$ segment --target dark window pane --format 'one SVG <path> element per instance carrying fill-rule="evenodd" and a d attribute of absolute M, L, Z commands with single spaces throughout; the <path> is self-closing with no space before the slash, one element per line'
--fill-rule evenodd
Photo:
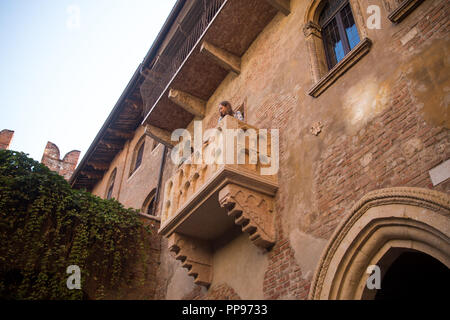
<path fill-rule="evenodd" d="M 136 157 L 135 167 L 134 170 L 135 170 L 141 165 L 142 161 L 143 154 L 145 142 L 144 144 L 143 142 L 139 149 Z"/>
<path fill-rule="evenodd" d="M 343 10 L 342 9 L 341 15 L 345 30 L 348 41 L 349 42 L 350 50 L 354 48 L 359 42 L 360 40 L 354 19 L 349 5 L 346 5 Z"/>
<path fill-rule="evenodd" d="M 109 187 L 107 195 L 107 199 L 111 199 L 114 186 L 114 183 Z"/>
<path fill-rule="evenodd" d="M 335 18 L 323 29 L 323 36 L 324 42 L 329 59 L 329 67 L 331 68 L 341 60 L 344 58 L 345 54 L 341 38 L 339 34 L 337 24 Z"/>
<path fill-rule="evenodd" d="M 150 202 L 148 206 L 147 213 L 149 215 L 154 215 L 153 209 L 155 197 L 153 197 Z"/>
<path fill-rule="evenodd" d="M 111 199 L 113 190 L 114 188 L 115 178 L 117 170 L 116 168 L 115 168 L 112 173 L 109 180 L 109 185 L 106 198 L 109 199 Z"/>
<path fill-rule="evenodd" d="M 323 9 L 322 10 L 319 20 L 319 24 L 322 25 L 331 17 L 335 14 L 336 9 L 346 0 L 329 0 L 331 1 L 326 1 L 326 3 Z"/>

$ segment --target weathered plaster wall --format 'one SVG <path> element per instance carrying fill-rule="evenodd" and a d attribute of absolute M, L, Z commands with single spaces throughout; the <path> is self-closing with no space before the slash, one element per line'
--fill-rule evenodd
<path fill-rule="evenodd" d="M 264 299 L 263 288 L 264 274 L 268 264 L 267 251 L 257 247 L 249 240 L 248 234 L 242 233 L 224 247 L 216 251 L 213 259 L 214 273 L 211 287 L 225 283 L 234 289 L 241 299 Z"/>
<path fill-rule="evenodd" d="M 213 127 L 217 122 L 217 104 L 223 100 L 229 100 L 235 108 L 244 102 L 247 122 L 258 127 L 280 129 L 280 188 L 277 195 L 278 242 L 265 258 L 249 254 L 244 262 L 239 261 L 240 251 L 248 249 L 243 242 L 233 241 L 214 255 L 214 285 L 223 281 L 243 298 L 307 298 L 309 285 L 321 252 L 337 225 L 354 203 L 370 190 L 395 186 L 419 186 L 449 192 L 450 182 L 433 187 L 427 171 L 450 157 L 450 144 L 448 107 L 449 95 L 449 6 L 447 1 L 426 1 L 397 26 L 388 20 L 381 1 L 358 0 L 362 12 L 361 21 L 367 21 L 366 7 L 372 3 L 382 7 L 382 24 L 380 30 L 365 30 L 373 44 L 371 50 L 317 99 L 306 94 L 313 85 L 309 57 L 303 33 L 304 19 L 309 1 L 292 0 L 290 16 L 279 14 L 258 37 L 242 58 L 240 76 L 230 73 L 208 102 L 204 128 Z M 240 270 L 239 278 L 252 278 L 254 270 L 245 266 L 253 264 L 259 267 L 264 259 L 269 259 L 261 291 L 260 278 L 250 285 L 253 290 L 245 291 L 229 272 Z M 311 134 L 310 127 L 319 121 L 324 125 L 319 136 Z"/>
<path fill-rule="evenodd" d="M 203 128 L 214 127 L 217 122 L 217 103 L 228 99 L 234 107 L 244 104 L 247 122 L 259 128 L 280 129 L 280 186 L 276 197 L 277 243 L 268 253 L 261 252 L 243 234 L 215 252 L 213 283 L 209 290 L 194 285 L 192 279 L 168 251 L 166 240 L 161 241 L 161 256 L 156 297 L 160 299 L 204 298 L 285 299 L 305 299 L 309 291 L 311 280 L 322 251 L 335 228 L 354 203 L 369 191 L 385 187 L 402 186 L 417 186 L 450 192 L 449 180 L 433 187 L 427 172 L 450 157 L 450 143 L 448 106 L 450 82 L 449 27 L 449 1 L 425 1 L 397 26 L 390 22 L 381 0 L 351 0 L 360 6 L 360 22 L 368 19 L 367 5 L 379 5 L 382 13 L 381 30 L 365 30 L 373 44 L 370 51 L 316 99 L 306 93 L 314 85 L 308 52 L 303 31 L 306 12 L 310 1 L 291 0 L 291 12 L 287 17 L 279 13 L 254 42 L 242 58 L 240 76 L 230 73 L 208 102 Z M 94 193 L 104 197 L 108 178 L 115 166 L 118 170 L 117 175 L 122 187 L 114 189 L 113 195 L 126 205 L 139 208 L 147 195 L 156 185 L 162 146 L 158 147 L 153 153 L 146 148 L 142 166 L 132 177 L 128 178 L 131 154 L 142 133 L 140 127 L 132 140 L 116 158 L 103 179 L 95 188 Z M 168 156 L 162 184 L 174 173 L 174 167 Z M 318 135 L 311 134 L 311 127 L 319 121 L 324 125 Z"/>
<path fill-rule="evenodd" d="M 139 127 L 136 131 L 133 138 L 126 143 L 123 150 L 119 152 L 111 164 L 109 170 L 105 173 L 103 179 L 93 188 L 93 193 L 101 197 L 105 197 L 110 176 L 114 169 L 117 168 L 115 183 L 112 196 L 119 201 L 126 207 L 138 209 L 142 209 L 145 200 L 151 191 L 157 187 L 158 177 L 161 159 L 163 151 L 163 146 L 159 144 L 152 150 L 154 140 L 147 136 L 144 137 L 145 141 L 144 151 L 141 165 L 130 175 L 132 163 L 136 145 L 144 134 L 144 127 Z"/>

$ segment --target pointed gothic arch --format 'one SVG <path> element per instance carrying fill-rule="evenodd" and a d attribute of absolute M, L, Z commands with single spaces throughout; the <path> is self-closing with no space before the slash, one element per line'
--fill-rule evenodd
<path fill-rule="evenodd" d="M 450 198 L 447 194 L 431 190 L 419 188 L 400 187 L 377 190 L 369 193 L 356 204 L 336 229 L 323 252 L 314 276 L 309 295 L 309 299 L 354 299 L 371 298 L 366 289 L 366 281 L 369 276 L 366 272 L 368 266 L 378 264 L 386 254 L 396 250 L 400 252 L 408 249 L 425 253 L 450 268 Z"/>

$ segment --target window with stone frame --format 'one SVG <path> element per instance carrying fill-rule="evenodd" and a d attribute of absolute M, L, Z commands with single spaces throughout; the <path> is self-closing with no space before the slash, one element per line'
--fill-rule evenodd
<path fill-rule="evenodd" d="M 328 69 L 331 69 L 347 55 L 360 41 L 359 36 L 355 22 L 348 0 L 328 1 L 327 2 L 320 15 L 319 22 L 322 32 L 322 37 L 328 65 Z"/>
<path fill-rule="evenodd" d="M 316 98 L 320 95 L 348 70 L 370 50 L 372 42 L 367 37 L 367 32 L 363 15 L 362 15 L 359 0 L 310 0 L 307 9 L 303 31 L 306 38 L 306 44 L 309 55 L 309 60 L 313 85 L 307 93 Z"/>

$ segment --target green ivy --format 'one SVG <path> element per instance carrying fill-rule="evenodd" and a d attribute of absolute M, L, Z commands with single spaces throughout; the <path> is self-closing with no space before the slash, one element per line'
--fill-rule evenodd
<path fill-rule="evenodd" d="M 51 171 L 45 166 L 28 157 L 23 153 L 5 150 L 0 151 L 0 299 L 82 299 L 123 298 L 125 293 L 144 285 L 148 274 L 149 228 L 143 225 L 135 209 L 126 209 L 116 200 L 104 200 L 83 190 L 75 190 L 59 175 Z M 81 270 L 81 290 L 68 290 L 66 283 L 68 276 L 66 270 L 69 265 L 78 265 Z"/>

